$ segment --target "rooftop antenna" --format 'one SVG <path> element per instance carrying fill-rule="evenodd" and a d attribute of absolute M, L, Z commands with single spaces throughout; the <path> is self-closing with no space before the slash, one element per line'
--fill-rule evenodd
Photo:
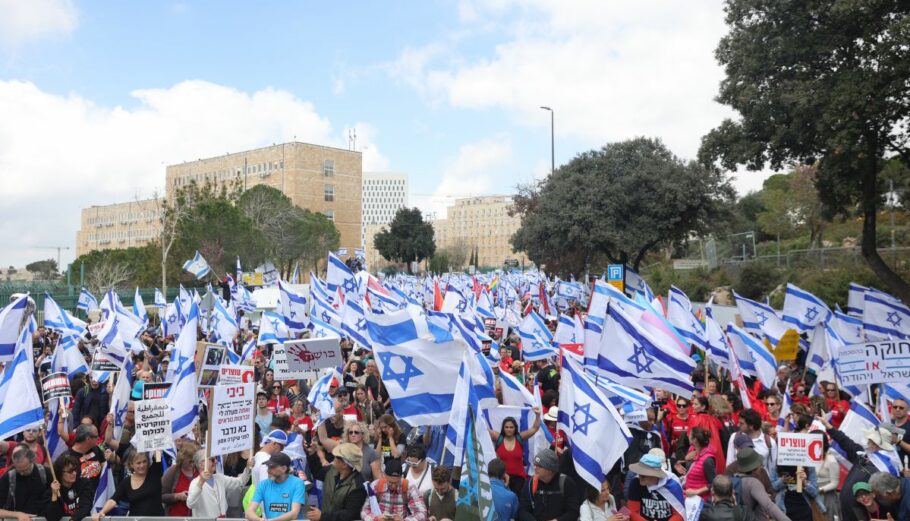
<path fill-rule="evenodd" d="M 356 128 L 351 128 L 348 132 L 349 150 L 356 151 L 356 138 L 357 140 L 356 132 Z"/>

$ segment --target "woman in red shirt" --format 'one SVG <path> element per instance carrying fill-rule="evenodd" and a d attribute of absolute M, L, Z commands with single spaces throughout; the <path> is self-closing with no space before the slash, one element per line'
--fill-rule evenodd
<path fill-rule="evenodd" d="M 166 516 L 177 517 L 188 517 L 192 514 L 186 503 L 190 483 L 199 474 L 193 459 L 200 446 L 192 441 L 183 441 L 177 450 L 175 463 L 169 467 L 162 477 L 162 501 L 166 507 Z"/>
<path fill-rule="evenodd" d="M 505 464 L 506 472 L 509 476 L 509 488 L 518 495 L 528 477 L 524 462 L 523 453 L 524 449 L 522 443 L 534 435 L 539 430 L 541 420 L 539 408 L 534 407 L 535 420 L 533 425 L 525 431 L 519 431 L 518 423 L 515 418 L 509 417 L 503 420 L 500 432 L 490 429 L 490 435 L 496 446 L 496 454 Z"/>
<path fill-rule="evenodd" d="M 290 409 L 290 404 L 285 392 L 281 383 L 276 381 L 271 384 L 271 395 L 268 403 L 268 407 L 272 412 L 274 414 L 288 414 Z"/>

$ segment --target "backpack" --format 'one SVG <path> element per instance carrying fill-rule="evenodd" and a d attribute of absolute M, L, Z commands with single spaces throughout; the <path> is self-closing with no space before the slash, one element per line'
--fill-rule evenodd
<path fill-rule="evenodd" d="M 536 493 L 538 489 L 539 483 L 539 478 L 535 475 L 532 479 L 530 483 L 530 489 L 532 504 L 533 502 L 533 497 Z M 565 474 L 560 474 L 558 483 L 560 495 L 564 496 L 566 476 Z M 551 491 L 547 493 L 552 494 Z"/>
<path fill-rule="evenodd" d="M 8 495 L 5 507 L 5 509 L 15 511 L 16 509 L 15 501 L 16 481 L 16 476 L 17 474 L 15 469 L 11 468 L 7 473 L 9 480 L 9 486 Z M 34 464 L 34 467 L 37 471 L 43 487 L 46 487 L 47 483 L 46 469 L 44 465 Z"/>
<path fill-rule="evenodd" d="M 736 521 L 758 521 L 759 519 L 751 506 L 747 505 L 742 496 L 742 481 L 743 477 L 739 476 L 733 476 L 732 480 L 735 503 L 735 507 L 734 511 Z"/>
<path fill-rule="evenodd" d="M 380 478 L 375 489 L 375 492 L 377 496 L 385 490 L 386 486 L 386 482 L 385 478 Z M 401 483 L 401 487 L 402 495 L 407 503 L 408 491 L 408 481 L 406 478 L 402 478 Z"/>

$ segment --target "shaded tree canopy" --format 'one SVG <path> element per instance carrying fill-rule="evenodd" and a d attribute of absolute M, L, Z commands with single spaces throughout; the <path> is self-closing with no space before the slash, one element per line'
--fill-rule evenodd
<path fill-rule="evenodd" d="M 858 207 L 863 215 L 862 254 L 873 271 L 896 295 L 910 302 L 910 286 L 885 264 L 876 248 L 876 219 L 884 191 L 879 174 L 888 158 L 898 158 L 905 166 L 910 164 L 910 97 L 908 91 L 910 68 L 907 51 L 910 42 L 910 3 L 896 0 L 862 1 L 813 0 L 805 2 L 769 2 L 765 0 L 728 0 L 725 7 L 729 33 L 722 38 L 715 55 L 726 71 L 717 100 L 735 109 L 741 117 L 736 121 L 728 119 L 704 137 L 699 155 L 705 164 L 719 163 L 730 171 L 741 165 L 756 171 L 768 167 L 778 170 L 796 162 L 818 166 L 817 188 L 827 217 Z"/>
<path fill-rule="evenodd" d="M 658 139 L 636 138 L 580 154 L 535 186 L 519 187 L 519 194 L 515 197 L 512 212 L 521 216 L 521 226 L 511 239 L 514 250 L 525 251 L 536 264 L 546 264 L 548 271 L 581 273 L 587 264 L 603 254 L 612 262 L 628 264 L 637 269 L 647 253 L 658 246 L 684 240 L 689 234 L 706 232 L 719 221 L 726 221 L 734 194 L 732 187 L 718 171 L 676 158 Z"/>
<path fill-rule="evenodd" d="M 421 261 L 432 256 L 436 249 L 434 239 L 434 231 L 432 225 L 424 220 L 421 211 L 416 208 L 399 208 L 387 230 L 384 226 L 374 237 L 374 246 L 383 258 L 390 261 L 401 262 Z M 410 271 L 410 264 L 407 269 Z"/>

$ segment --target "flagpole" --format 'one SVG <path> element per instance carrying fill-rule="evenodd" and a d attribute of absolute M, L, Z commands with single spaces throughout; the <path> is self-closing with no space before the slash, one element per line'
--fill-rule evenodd
<path fill-rule="evenodd" d="M 212 409 L 213 403 L 213 388 L 210 387 L 207 398 L 207 413 L 208 419 L 206 437 L 206 442 L 205 453 L 206 457 L 204 469 L 206 473 L 210 473 L 211 447 L 212 443 L 213 419 L 213 413 Z M 255 414 L 254 416 L 254 422 L 255 420 Z"/>

